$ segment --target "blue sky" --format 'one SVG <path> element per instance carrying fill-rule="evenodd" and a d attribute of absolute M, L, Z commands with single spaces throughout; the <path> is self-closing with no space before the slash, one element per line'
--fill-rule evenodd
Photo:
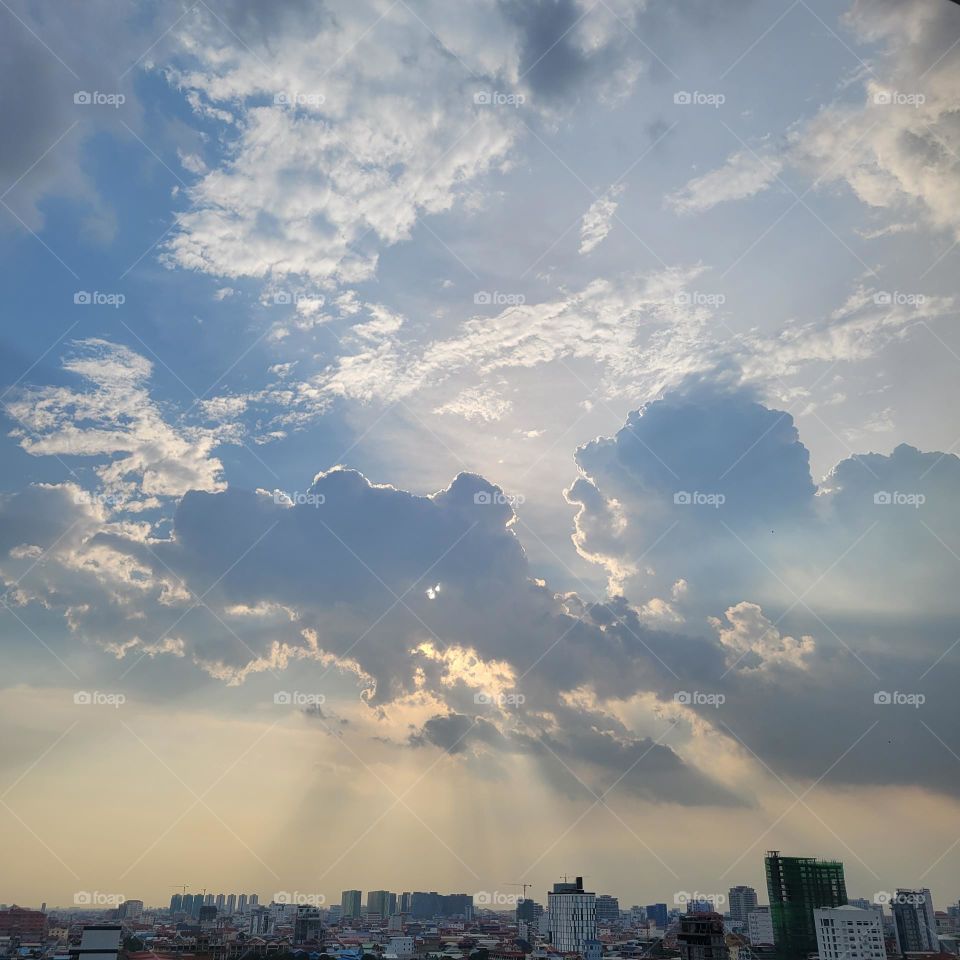
<path fill-rule="evenodd" d="M 47 820 L 23 827 L 27 798 L 61 782 L 45 750 L 90 760 L 90 736 L 113 736 L 118 756 L 178 772 L 170 789 L 206 787 L 203 745 L 227 766 L 237 737 L 284 757 L 270 801 L 284 812 L 260 850 L 236 842 L 258 823 L 248 800 L 207 849 L 219 873 L 264 889 L 300 867 L 291 792 L 338 804 L 327 773 L 354 793 L 341 844 L 311 840 L 331 891 L 365 882 L 358 867 L 384 785 L 441 772 L 448 802 L 475 788 L 478 819 L 505 785 L 537 783 L 524 812 L 539 824 L 513 868 L 560 872 L 579 856 L 594 856 L 607 885 L 643 902 L 668 890 L 755 881 L 765 838 L 848 859 L 859 895 L 922 881 L 955 899 L 955 736 L 958 528 L 956 265 L 960 7 L 926 0 L 668 5 L 649 1 L 230 3 L 62 6 L 14 4 L 3 12 L 7 88 L 2 231 L 6 298 L 0 371 L 3 411 L 0 535 L 4 641 L 14 661 L 5 713 L 24 743 L 3 768 L 20 797 L 3 828 L 37 864 L 27 885 L 34 899 L 68 899 L 80 884 L 135 884 L 159 899 L 155 877 L 197 842 L 163 820 L 173 796 L 151 800 L 143 854 L 133 865 L 103 856 L 81 871 L 89 852 Z M 431 797 L 391 810 L 425 831 L 421 877 L 395 873 L 377 882 L 482 889 L 513 843 L 463 836 Z M 725 846 L 704 860 L 677 828 L 690 805 L 728 827 Z M 880 853 L 873 842 L 885 812 L 907 802 L 921 810 L 899 850 Z M 616 787 L 623 807 L 576 840 L 567 829 L 581 805 Z M 76 689 L 124 692 L 124 711 L 93 718 L 72 702 Z M 277 688 L 324 693 L 324 708 L 275 714 Z M 624 832 L 650 870 L 639 884 L 616 853 Z M 872 700 L 887 689 L 925 696 L 924 711 Z M 692 688 L 724 699 L 724 708 L 677 699 Z M 637 835 L 642 822 L 670 837 L 656 851 Z M 205 731 L 183 754 L 177 728 Z M 314 756 L 314 783 L 291 757 Z"/>

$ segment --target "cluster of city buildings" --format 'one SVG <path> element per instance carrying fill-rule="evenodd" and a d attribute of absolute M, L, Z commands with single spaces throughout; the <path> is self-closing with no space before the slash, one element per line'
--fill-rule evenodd
<path fill-rule="evenodd" d="M 902 888 L 867 899 L 849 898 L 841 861 L 787 856 L 771 850 L 765 858 L 767 904 L 760 904 L 755 888 L 738 884 L 724 893 L 674 892 L 671 902 L 621 907 L 617 897 L 585 890 L 582 877 L 560 879 L 547 893 L 545 906 L 524 894 L 407 892 L 345 890 L 335 904 L 318 894 L 278 893 L 262 904 L 257 894 L 175 894 L 167 907 L 147 908 L 141 900 L 126 899 L 103 909 L 100 895 L 87 895 L 65 910 L 0 905 L 0 957 L 12 960 L 408 960 L 958 960 L 960 956 L 960 903 L 937 912 L 930 889 Z"/>

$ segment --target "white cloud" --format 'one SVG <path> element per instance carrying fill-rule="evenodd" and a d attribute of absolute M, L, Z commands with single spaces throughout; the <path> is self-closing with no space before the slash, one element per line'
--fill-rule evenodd
<path fill-rule="evenodd" d="M 774 182 L 783 170 L 784 159 L 765 150 L 762 154 L 746 150 L 742 150 L 730 156 L 722 167 L 689 181 L 681 190 L 667 196 L 666 201 L 676 212 L 686 214 L 703 212 L 721 203 L 747 198 L 763 191 Z"/>
<path fill-rule="evenodd" d="M 761 608 L 756 604 L 744 601 L 730 607 L 725 611 L 724 618 L 708 618 L 722 643 L 729 651 L 727 661 L 729 666 L 735 665 L 742 670 L 760 669 L 782 663 L 798 668 L 805 668 L 817 648 L 813 637 L 805 635 L 798 639 L 783 635 L 772 622 L 764 616 Z"/>
<path fill-rule="evenodd" d="M 434 412 L 440 414 L 454 414 L 472 422 L 492 422 L 502 419 L 513 407 L 512 402 L 493 391 L 476 388 L 468 388 L 457 395 L 454 399 L 436 408 Z"/>
<path fill-rule="evenodd" d="M 153 364 L 129 348 L 93 338 L 76 343 L 62 368 L 82 379 L 82 387 L 59 386 L 29 387 L 18 392 L 4 407 L 17 426 L 13 432 L 24 450 L 34 456 L 94 457 L 108 460 L 95 468 L 102 487 L 103 503 L 130 508 L 154 505 L 160 497 L 177 497 L 189 490 L 222 490 L 221 463 L 211 453 L 219 441 L 216 431 L 171 425 L 147 390 Z"/>
<path fill-rule="evenodd" d="M 292 274 L 320 284 L 330 281 L 355 282 L 371 276 L 377 264 L 377 244 L 391 245 L 407 237 L 418 216 L 450 209 L 469 183 L 506 159 L 518 125 L 515 111 L 474 103 L 473 94 L 483 88 L 473 76 L 516 77 L 516 55 L 510 44 L 486 42 L 494 35 L 437 4 L 415 17 L 401 5 L 385 10 L 373 2 L 337 2 L 321 14 L 275 19 L 269 37 L 252 37 L 245 43 L 210 18 L 190 23 L 180 36 L 179 66 L 169 74 L 202 114 L 213 108 L 235 128 L 226 157 L 189 187 L 190 209 L 182 214 L 166 253 L 172 263 L 226 277 L 280 278 Z"/>
<path fill-rule="evenodd" d="M 592 251 L 604 240 L 611 230 L 614 217 L 618 207 L 618 199 L 625 188 L 621 185 L 615 185 L 591 205 L 582 218 L 580 231 L 581 243 L 579 249 L 580 254 L 586 254 Z"/>
<path fill-rule="evenodd" d="M 863 93 L 860 103 L 838 100 L 825 106 L 790 133 L 787 145 L 780 152 L 741 150 L 730 157 L 723 167 L 694 179 L 666 199 L 680 213 L 702 212 L 721 202 L 749 197 L 769 187 L 787 164 L 806 171 L 819 183 L 845 183 L 867 206 L 902 218 L 863 234 L 870 239 L 914 229 L 909 217 L 921 216 L 928 225 L 960 237 L 960 130 L 956 120 L 956 104 L 960 96 L 960 47 L 956 44 L 960 23 L 957 5 L 910 0 L 855 1 L 845 20 L 862 42 L 880 46 L 879 57 L 864 65 L 859 77 Z"/>

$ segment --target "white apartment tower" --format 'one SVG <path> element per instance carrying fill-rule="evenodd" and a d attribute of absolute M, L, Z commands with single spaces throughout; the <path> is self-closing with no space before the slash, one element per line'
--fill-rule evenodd
<path fill-rule="evenodd" d="M 547 912 L 549 940 L 555 950 L 561 953 L 575 952 L 583 954 L 586 941 L 596 939 L 596 924 L 595 893 L 584 891 L 582 877 L 577 877 L 574 882 L 565 881 L 554 884 L 553 891 L 548 893 L 548 903 Z"/>
<path fill-rule="evenodd" d="M 882 960 L 886 959 L 883 931 L 882 917 L 876 910 L 866 910 L 847 905 L 831 908 L 816 908 L 813 912 L 820 960 Z"/>

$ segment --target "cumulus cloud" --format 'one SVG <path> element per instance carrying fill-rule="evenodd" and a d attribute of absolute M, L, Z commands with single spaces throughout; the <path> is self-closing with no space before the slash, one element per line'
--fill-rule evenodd
<path fill-rule="evenodd" d="M 960 236 L 960 222 L 957 212 L 960 201 L 960 128 L 956 120 L 955 106 L 960 89 L 960 10 L 949 4 L 929 4 L 916 0 L 886 0 L 878 4 L 856 1 L 846 20 L 864 42 L 881 45 L 881 57 L 864 72 L 864 100 L 858 105 L 835 104 L 824 108 L 810 124 L 797 135 L 796 160 L 811 167 L 821 179 L 845 182 L 863 202 L 873 207 L 919 214 L 932 226 Z"/>
<path fill-rule="evenodd" d="M 805 667 L 816 646 L 814 637 L 804 636 L 798 639 L 784 635 L 766 618 L 758 605 L 747 602 L 742 602 L 727 609 L 723 618 L 710 618 L 710 622 L 716 629 L 721 642 L 729 649 L 728 662 L 732 665 L 742 663 L 745 668 L 761 669 L 769 664 L 784 662 L 796 667 Z"/>
<path fill-rule="evenodd" d="M 23 611 L 39 606 L 64 614 L 75 636 L 93 638 L 108 654 L 131 664 L 148 658 L 154 685 L 159 671 L 200 671 L 231 686 L 255 681 L 258 676 L 314 666 L 359 688 L 371 709 L 382 712 L 413 697 L 435 705 L 435 716 L 460 715 L 479 721 L 464 745 L 475 756 L 481 731 L 486 749 L 526 756 L 558 778 L 603 786 L 626 776 L 625 786 L 649 799 L 688 804 L 741 802 L 735 794 L 683 760 L 677 749 L 625 726 L 604 704 L 609 695 L 632 696 L 644 667 L 648 628 L 637 625 L 639 640 L 608 639 L 599 623 L 580 620 L 531 573 L 512 524 L 513 513 L 487 481 L 465 474 L 430 498 L 371 483 L 353 471 L 338 469 L 318 475 L 297 504 L 239 490 L 188 493 L 180 502 L 170 540 L 90 523 L 61 540 L 73 493 L 58 487 L 29 493 L 61 505 L 62 523 L 47 529 L 9 531 L 3 540 L 9 548 L 29 542 L 45 552 L 43 571 L 32 571 L 30 558 L 7 556 L 0 564 L 5 580 L 18 583 Z M 443 732 L 455 721 L 426 719 L 410 742 L 454 748 Z M 12 503 L 0 515 L 0 532 L 7 532 L 23 504 Z M 571 697 L 578 689 L 596 689 L 587 706 Z"/>
<path fill-rule="evenodd" d="M 609 575 L 615 609 L 629 605 L 639 619 L 667 611 L 692 645 L 657 652 L 678 677 L 659 675 L 664 687 L 680 679 L 726 696 L 715 726 L 749 733 L 751 747 L 783 774 L 818 776 L 858 734 L 895 719 L 877 710 L 873 694 L 883 690 L 917 691 L 926 697 L 925 717 L 899 717 L 905 735 L 889 742 L 885 759 L 878 758 L 879 741 L 845 761 L 850 768 L 837 775 L 852 782 L 923 782 L 946 790 L 952 775 L 941 767 L 940 747 L 930 729 L 941 732 L 950 725 L 947 688 L 955 680 L 956 658 L 949 655 L 960 625 L 949 597 L 960 536 L 960 459 L 949 453 L 925 453 L 903 444 L 889 454 L 856 455 L 840 462 L 818 486 L 811 479 L 806 451 L 788 414 L 767 407 L 743 388 L 694 383 L 634 413 L 616 437 L 587 443 L 576 455 L 581 474 L 567 493 L 578 509 L 574 542 L 584 557 L 603 566 Z M 687 586 L 667 607 L 662 599 L 679 576 Z M 693 640 L 706 626 L 716 632 L 719 647 Z M 803 730 L 803 742 L 784 750 L 790 730 Z"/>

